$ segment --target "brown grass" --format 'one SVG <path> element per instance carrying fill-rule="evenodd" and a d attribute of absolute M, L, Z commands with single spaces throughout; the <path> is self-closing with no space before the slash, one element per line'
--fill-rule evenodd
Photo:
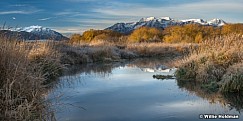
<path fill-rule="evenodd" d="M 241 91 L 243 86 L 243 62 L 239 63 L 232 65 L 227 69 L 225 74 L 224 75 L 222 79 L 222 89 L 220 90 L 224 91 L 229 92 Z"/>
<path fill-rule="evenodd" d="M 176 44 L 154 43 L 142 43 L 124 44 L 120 45 L 120 44 L 105 42 L 107 41 L 94 41 L 90 43 L 78 43 L 80 44 L 66 43 L 60 44 L 58 48 L 62 54 L 61 61 L 65 64 L 70 64 L 70 65 L 87 63 L 98 62 L 104 62 L 119 61 L 122 59 L 129 59 L 145 57 L 153 57 L 162 58 L 183 56 L 188 54 L 190 49 L 195 47 L 198 45 L 194 44 Z"/>
<path fill-rule="evenodd" d="M 56 49 L 58 43 L 53 42 L 49 41 L 51 42 L 44 42 L 30 43 L 31 48 L 28 54 L 28 61 L 29 59 L 31 63 L 36 65 L 41 68 L 40 69 L 45 79 L 45 84 L 49 84 L 51 80 L 52 81 L 55 80 L 61 73 L 63 66 L 61 63 L 61 55 L 62 55 L 57 48 Z"/>
<path fill-rule="evenodd" d="M 47 117 L 45 102 L 42 95 L 46 91 L 44 83 L 46 82 L 49 77 L 45 75 L 51 75 L 50 72 L 57 70 L 55 69 L 50 69 L 53 63 L 57 64 L 57 60 L 54 60 L 56 56 L 49 52 L 54 52 L 47 46 L 43 47 L 43 46 L 36 47 L 29 44 L 24 43 L 6 39 L 2 37 L 0 40 L 0 120 L 25 120 L 46 119 Z"/>
<path fill-rule="evenodd" d="M 175 57 L 184 55 L 188 54 L 190 46 L 191 47 L 195 45 L 189 44 L 177 44 L 159 43 L 138 43 L 136 44 L 128 44 L 126 50 L 131 51 L 135 53 L 136 53 L 142 57 L 171 57 L 175 56 Z"/>
<path fill-rule="evenodd" d="M 224 81 L 223 77 L 225 78 L 232 74 L 234 74 L 239 71 L 229 71 L 237 67 L 235 66 L 231 66 L 238 63 L 239 66 L 242 62 L 243 56 L 243 39 L 239 36 L 235 35 L 231 35 L 229 36 L 220 37 L 213 39 L 215 40 L 208 40 L 202 43 L 198 49 L 193 50 L 193 51 L 189 56 L 182 60 L 177 63 L 177 66 L 179 66 L 179 70 L 178 70 L 176 75 L 179 80 L 194 80 L 200 82 L 209 84 L 213 83 L 217 83 L 220 88 L 222 84 L 225 88 L 225 84 L 228 81 Z M 232 86 L 231 85 L 231 89 L 227 89 L 227 91 L 231 90 L 232 91 L 239 91 L 238 86 L 236 89 L 235 87 L 236 85 Z M 239 78 L 240 83 L 243 83 L 243 79 Z M 232 80 L 228 80 L 229 82 L 234 81 Z M 240 87 L 242 89 L 243 86 Z M 241 68 L 243 67 L 238 67 Z"/>

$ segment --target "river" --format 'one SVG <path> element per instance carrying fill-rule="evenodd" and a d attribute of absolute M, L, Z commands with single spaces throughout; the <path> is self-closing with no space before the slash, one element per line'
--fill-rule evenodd
<path fill-rule="evenodd" d="M 223 96 L 220 94 L 213 94 L 202 91 L 198 86 L 192 83 L 190 84 L 179 83 L 174 79 L 166 79 L 162 80 L 154 79 L 152 75 L 159 74 L 170 75 L 174 72 L 162 72 L 158 70 L 158 67 L 167 67 L 172 68 L 171 64 L 167 61 L 145 59 L 140 60 L 136 60 L 128 62 L 105 64 L 90 64 L 78 66 L 68 72 L 66 76 L 62 76 L 54 88 L 53 88 L 48 97 L 51 101 L 53 105 L 52 107 L 55 111 L 55 117 L 57 121 L 197 121 L 201 121 L 200 114 L 213 114 L 217 116 L 220 114 L 229 114 L 239 116 L 239 119 L 218 119 L 209 119 L 214 121 L 217 120 L 230 121 L 234 120 L 238 121 L 243 119 L 243 115 L 239 112 L 242 112 L 243 102 L 242 96 Z"/>

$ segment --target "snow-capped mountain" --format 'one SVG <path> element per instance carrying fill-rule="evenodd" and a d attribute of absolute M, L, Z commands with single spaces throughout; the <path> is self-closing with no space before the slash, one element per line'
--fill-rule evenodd
<path fill-rule="evenodd" d="M 27 36 L 23 37 L 23 39 L 28 40 L 54 40 L 58 41 L 63 40 L 67 40 L 68 38 L 57 32 L 51 29 L 40 26 L 28 26 L 30 27 L 26 27 L 11 29 L 11 31 L 15 31 L 21 33 L 25 32 L 30 33 L 31 36 Z"/>
<path fill-rule="evenodd" d="M 203 25 L 208 25 L 207 21 L 206 21 L 202 19 L 187 19 L 185 20 L 180 20 L 179 22 L 183 24 L 187 24 L 196 23 Z"/>
<path fill-rule="evenodd" d="M 222 26 L 226 24 L 226 22 L 221 19 L 213 19 L 209 21 L 208 20 L 208 24 L 214 26 Z"/>
<path fill-rule="evenodd" d="M 131 32 L 136 29 L 143 26 L 159 28 L 163 29 L 169 26 L 177 25 L 194 24 L 198 24 L 208 26 L 216 26 L 214 27 L 221 26 L 222 26 L 227 23 L 221 19 L 215 19 L 208 21 L 201 19 L 195 19 L 177 20 L 172 19 L 169 17 L 163 17 L 157 18 L 153 17 L 150 17 L 146 18 L 141 18 L 138 22 L 126 23 L 117 23 L 110 27 L 106 28 L 106 30 L 111 30 L 126 34 Z"/>

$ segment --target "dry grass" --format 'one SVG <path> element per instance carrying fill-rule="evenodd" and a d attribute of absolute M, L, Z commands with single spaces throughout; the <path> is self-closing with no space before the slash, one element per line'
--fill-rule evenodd
<path fill-rule="evenodd" d="M 138 43 L 136 44 L 128 44 L 126 50 L 131 51 L 135 53 L 136 53 L 142 57 L 167 57 L 180 56 L 188 54 L 190 47 L 192 47 L 196 45 L 188 44 L 177 44 L 159 43 Z"/>
<path fill-rule="evenodd" d="M 94 41 L 96 42 L 76 44 L 64 43 L 58 46 L 59 49 L 62 54 L 61 60 L 63 64 L 70 64 L 70 65 L 87 63 L 98 62 L 104 62 L 119 61 L 122 59 L 130 59 L 144 57 L 155 57 L 159 58 L 174 57 L 183 56 L 188 54 L 190 49 L 195 47 L 198 45 L 188 44 L 175 44 L 153 43 L 146 43 L 126 44 L 120 45 L 103 41 Z"/>
<path fill-rule="evenodd" d="M 241 62 L 242 63 L 238 63 L 231 66 L 227 69 L 225 74 L 224 75 L 222 79 L 222 89 L 220 90 L 224 91 L 229 92 L 241 91 L 243 87 L 243 63 Z"/>
<path fill-rule="evenodd" d="M 120 61 L 123 59 L 127 59 L 142 58 L 146 57 L 165 58 L 181 57 L 189 54 L 189 50 L 190 50 L 197 47 L 197 44 L 188 44 L 184 43 L 176 44 L 160 43 L 156 42 L 152 43 L 129 43 L 117 44 L 123 40 L 118 40 L 117 39 L 118 43 L 112 42 L 101 40 L 97 40 L 89 43 L 64 43 L 57 45 L 60 47 L 57 47 L 62 56 L 61 59 L 61 63 L 70 65 L 89 63 L 98 62 L 105 62 Z"/>
<path fill-rule="evenodd" d="M 20 42 L 17 42 L 13 40 L 9 40 L 2 37 L 0 40 L 0 120 L 32 120 L 39 119 L 44 120 L 48 118 L 46 111 L 47 107 L 43 104 L 45 103 L 42 94 L 46 91 L 44 83 L 46 83 L 48 77 L 47 74 L 54 73 L 51 71 L 56 71 L 56 66 L 54 70 L 52 67 L 54 63 L 57 64 L 57 61 L 53 59 L 55 59 L 56 55 L 53 55 L 52 50 L 47 50 L 51 48 L 44 46 L 40 46 L 37 48 L 28 44 Z"/>
<path fill-rule="evenodd" d="M 239 36 L 235 35 L 231 35 L 229 36 L 219 37 L 212 40 L 205 41 L 205 42 L 201 44 L 199 48 L 194 50 L 191 54 L 191 55 L 180 61 L 176 65 L 180 67 L 176 74 L 178 79 L 181 80 L 193 80 L 204 83 L 212 85 L 216 82 L 220 89 L 224 84 L 224 89 L 226 89 L 225 85 L 227 85 L 223 83 L 230 81 L 230 82 L 235 81 L 228 78 L 227 77 L 232 74 L 237 74 L 239 69 L 235 69 L 238 71 L 228 71 L 231 70 L 235 70 L 232 68 L 236 68 L 236 66 L 231 66 L 238 63 L 239 66 L 242 62 L 243 56 L 243 38 Z M 239 87 L 231 86 L 230 89 L 224 90 L 227 91 L 239 91 L 238 87 L 242 89 L 243 86 Z M 242 78 L 237 78 L 240 83 L 243 83 L 243 82 Z M 228 81 L 224 81 L 223 77 L 229 79 Z M 239 84 L 238 82 L 234 84 Z M 242 65 L 241 67 L 238 68 L 242 68 Z"/>
<path fill-rule="evenodd" d="M 63 67 L 61 63 L 61 54 L 57 48 L 56 48 L 59 43 L 51 42 L 38 42 L 36 43 L 30 43 L 31 48 L 28 54 L 28 60 L 33 64 L 34 64 L 41 68 L 40 69 L 45 79 L 45 84 L 49 84 L 51 80 L 52 81 L 55 80 L 61 73 Z"/>
<path fill-rule="evenodd" d="M 92 41 L 94 42 L 86 43 L 78 43 L 80 44 L 74 43 L 64 43 L 62 44 L 58 47 L 61 53 L 62 53 L 62 57 L 61 60 L 63 64 L 69 64 L 71 65 L 88 63 L 99 62 L 107 62 L 120 61 L 123 59 L 131 59 L 139 57 L 137 53 L 130 51 L 126 49 L 126 45 L 119 45 L 105 41 Z"/>

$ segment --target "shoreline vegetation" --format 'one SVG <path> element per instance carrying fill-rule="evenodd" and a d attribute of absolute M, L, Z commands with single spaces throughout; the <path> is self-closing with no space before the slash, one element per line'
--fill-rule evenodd
<path fill-rule="evenodd" d="M 83 35 L 77 34 L 72 35 L 69 41 L 63 41 L 57 42 L 53 41 L 41 42 L 22 42 L 17 40 L 12 37 L 0 36 L 0 108 L 0 119 L 7 120 L 33 120 L 37 119 L 48 120 L 55 120 L 51 112 L 48 108 L 48 104 L 44 96 L 53 81 L 62 75 L 63 70 L 67 69 L 72 66 L 89 63 L 102 62 L 111 62 L 122 61 L 126 59 L 145 58 L 171 58 L 175 60 L 175 64 L 178 69 L 175 75 L 179 84 L 197 83 L 205 92 L 220 93 L 236 92 L 238 93 L 242 92 L 243 86 L 243 24 L 238 24 L 226 25 L 220 28 L 208 27 L 193 24 L 191 25 L 169 27 L 164 30 L 144 27 L 139 28 L 129 35 L 124 35 L 107 30 L 89 30 L 83 33 Z"/>
<path fill-rule="evenodd" d="M 189 56 L 177 62 L 178 69 L 175 75 L 176 75 L 178 81 L 187 82 L 193 81 L 200 84 L 203 89 L 210 92 L 236 92 L 240 93 L 243 89 L 243 37 L 239 36 L 231 35 L 229 36 L 219 37 L 212 40 L 205 41 L 201 43 L 199 48 L 191 52 Z"/>

